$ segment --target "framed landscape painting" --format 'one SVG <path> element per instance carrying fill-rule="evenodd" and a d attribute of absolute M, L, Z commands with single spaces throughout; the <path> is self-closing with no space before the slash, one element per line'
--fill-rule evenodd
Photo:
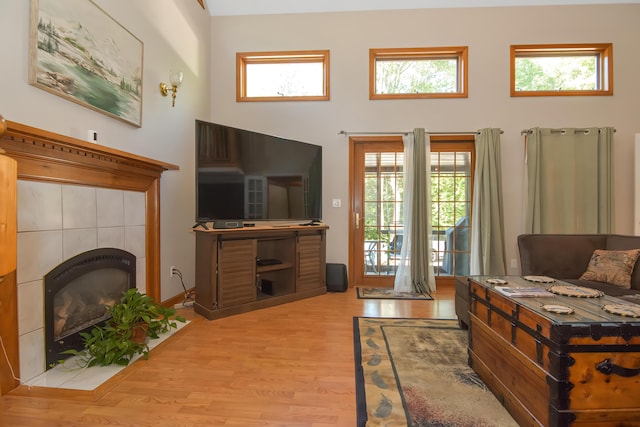
<path fill-rule="evenodd" d="M 90 0 L 31 0 L 29 79 L 30 84 L 84 106 L 139 127 L 142 125 L 142 103 L 143 43 Z"/>

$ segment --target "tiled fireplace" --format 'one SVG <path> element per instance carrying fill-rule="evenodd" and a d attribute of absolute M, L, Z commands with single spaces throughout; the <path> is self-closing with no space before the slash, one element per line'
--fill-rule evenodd
<path fill-rule="evenodd" d="M 0 360 L 0 396 L 20 385 L 13 375 L 13 371 L 25 383 L 45 371 L 44 293 L 43 276 L 57 266 L 78 254 L 100 248 L 116 248 L 134 255 L 136 288 L 160 302 L 160 176 L 165 171 L 179 169 L 174 165 L 94 144 L 13 122 L 7 121 L 6 132 L 0 127 L 0 148 L 17 161 L 17 270 L 3 277 L 0 295 L 0 304 L 3 308 L 0 331 L 7 358 Z"/>
<path fill-rule="evenodd" d="M 91 249 L 112 247 L 125 250 L 136 256 L 136 283 L 141 284 L 141 292 L 145 292 L 145 193 L 137 192 L 18 180 L 18 266 L 17 271 L 18 293 L 18 326 L 20 349 L 20 377 L 24 382 L 46 371 L 44 291 L 43 276 L 65 260 Z"/>

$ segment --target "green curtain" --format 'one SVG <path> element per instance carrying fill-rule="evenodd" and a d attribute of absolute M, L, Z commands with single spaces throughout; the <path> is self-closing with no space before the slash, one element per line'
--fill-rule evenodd
<path fill-rule="evenodd" d="M 430 141 L 423 128 L 417 128 L 410 134 L 403 136 L 405 158 L 404 163 L 404 190 L 403 199 L 404 221 L 404 238 L 394 284 L 394 290 L 401 292 L 414 292 L 426 294 L 436 290 L 435 276 L 431 259 L 431 224 Z"/>
<path fill-rule="evenodd" d="M 504 239 L 504 215 L 502 197 L 500 137 L 501 129 L 482 129 L 476 134 L 475 141 L 476 158 L 475 162 L 474 189 L 472 209 L 472 226 L 470 274 L 475 275 L 506 275 L 506 257 Z"/>
<path fill-rule="evenodd" d="M 613 176 L 613 128 L 599 128 L 594 127 L 585 129 L 548 129 L 532 128 L 526 138 L 525 213 L 525 233 L 559 233 L 563 234 L 582 233 L 611 233 L 614 227 Z"/>

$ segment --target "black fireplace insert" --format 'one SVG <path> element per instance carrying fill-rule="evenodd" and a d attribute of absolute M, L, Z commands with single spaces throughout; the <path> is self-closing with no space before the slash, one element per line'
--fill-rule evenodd
<path fill-rule="evenodd" d="M 115 304 L 127 290 L 136 287 L 136 259 L 134 255 L 124 250 L 113 248 L 101 248 L 82 253 L 67 260 L 46 274 L 44 278 L 45 302 L 45 344 L 47 369 L 69 356 L 60 353 L 71 349 L 80 350 L 84 347 L 80 332 L 87 332 L 96 325 L 102 325 L 110 317 L 105 306 Z"/>

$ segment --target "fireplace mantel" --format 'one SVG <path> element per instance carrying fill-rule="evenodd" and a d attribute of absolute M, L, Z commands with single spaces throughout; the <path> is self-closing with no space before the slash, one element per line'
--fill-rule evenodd
<path fill-rule="evenodd" d="M 3 122 L 0 115 L 0 148 L 4 150 L 6 155 L 16 160 L 18 179 L 25 180 L 39 181 L 144 192 L 146 203 L 145 259 L 146 265 L 146 294 L 160 302 L 160 177 L 163 172 L 169 170 L 179 170 L 178 166 L 46 131 L 11 121 Z M 17 367 L 18 349 L 16 344 L 18 336 L 17 325 L 13 324 L 8 332 L 3 326 L 2 336 L 10 358 L 16 362 L 13 368 Z M 0 307 L 16 309 L 16 292 L 0 293 Z M 17 385 L 8 377 L 0 386 L 0 395 Z M 6 277 L 3 286 L 15 286 L 15 271 Z M 6 370 L 0 369 L 4 375 Z M 4 368 L 0 362 L 0 368 Z"/>
<path fill-rule="evenodd" d="M 4 149 L 8 155 L 16 159 L 18 163 L 18 178 L 22 179 L 54 182 L 138 191 L 146 191 L 165 170 L 178 170 L 178 166 L 72 138 L 49 132 L 7 120 L 6 132 L 0 141 L 0 147 Z"/>
<path fill-rule="evenodd" d="M 160 300 L 160 219 L 159 180 L 162 173 L 168 170 L 179 170 L 178 166 L 57 134 L 6 120 L 6 131 L 0 140 L 0 148 L 17 161 L 18 179 L 51 182 L 145 192 L 146 196 L 146 293 L 156 300 Z"/>

